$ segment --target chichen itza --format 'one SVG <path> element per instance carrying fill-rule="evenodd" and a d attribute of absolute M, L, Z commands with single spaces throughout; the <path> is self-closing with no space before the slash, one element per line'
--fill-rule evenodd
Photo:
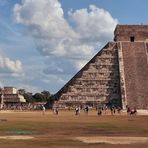
<path fill-rule="evenodd" d="M 117 25 L 114 34 L 114 41 L 109 42 L 79 71 L 70 81 L 53 96 L 56 100 L 54 105 L 61 107 L 69 106 L 82 105 L 88 104 L 94 106 L 100 104 L 110 104 L 124 108 L 128 105 L 131 106 L 135 106 L 142 109 L 144 104 L 148 104 L 148 25 Z"/>

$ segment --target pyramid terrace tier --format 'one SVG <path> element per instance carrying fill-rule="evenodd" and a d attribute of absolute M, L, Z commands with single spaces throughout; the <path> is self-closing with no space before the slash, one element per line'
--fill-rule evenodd
<path fill-rule="evenodd" d="M 119 95 L 115 94 L 109 95 L 110 94 L 103 95 L 105 94 L 90 94 L 87 93 L 83 94 L 64 94 L 66 95 L 63 94 L 61 98 L 63 99 L 60 101 L 76 101 L 77 100 L 90 101 L 88 100 L 93 101 L 91 100 L 95 101 L 99 101 L 103 99 L 103 100 L 118 99 L 119 99 Z"/>
<path fill-rule="evenodd" d="M 83 73 L 82 75 L 84 80 L 85 79 L 88 80 L 86 79 L 97 80 L 98 79 L 103 80 L 106 79 L 104 80 L 115 79 L 119 77 L 119 74 L 117 73 L 109 73 L 97 72 L 99 73 L 95 72 L 96 73 L 90 72 L 92 73 Z M 79 77 L 78 81 L 80 79 Z"/>
<path fill-rule="evenodd" d="M 116 87 L 112 84 L 113 85 L 97 85 L 87 86 L 86 84 L 85 89 L 89 88 L 87 89 L 99 89 L 97 90 L 106 89 L 115 89 L 115 88 L 119 86 L 116 85 Z M 69 88 L 72 87 L 73 89 L 73 87 L 77 89 L 80 89 L 85 87 L 82 85 L 76 85 L 74 86 L 69 86 Z"/>

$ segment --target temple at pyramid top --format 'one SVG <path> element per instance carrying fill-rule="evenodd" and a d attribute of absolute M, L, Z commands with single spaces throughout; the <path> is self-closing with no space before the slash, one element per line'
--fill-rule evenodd
<path fill-rule="evenodd" d="M 115 30 L 114 33 L 114 41 L 128 41 L 132 42 L 137 41 L 144 41 L 148 39 L 148 25 L 117 25 Z"/>
<path fill-rule="evenodd" d="M 53 97 L 55 101 L 54 106 L 62 107 L 66 107 L 84 106 L 88 105 L 94 107 L 96 107 L 101 104 L 101 105 L 114 106 L 119 107 L 126 108 L 127 105 L 132 107 L 143 108 L 148 104 L 148 25 L 117 25 L 114 34 L 114 41 L 108 42 L 90 61 L 67 82 Z"/>

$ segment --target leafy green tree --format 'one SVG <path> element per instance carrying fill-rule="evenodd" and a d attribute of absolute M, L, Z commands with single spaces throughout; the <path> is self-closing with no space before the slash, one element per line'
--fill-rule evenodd
<path fill-rule="evenodd" d="M 33 97 L 32 98 L 32 93 L 29 92 L 25 92 L 24 95 L 23 95 L 26 100 L 26 102 L 31 103 L 33 103 L 35 101 Z"/>
<path fill-rule="evenodd" d="M 42 102 L 46 101 L 46 100 L 45 96 L 41 93 L 37 93 L 33 95 L 33 97 L 36 103 L 37 102 Z"/>
<path fill-rule="evenodd" d="M 19 94 L 24 95 L 26 93 L 25 89 L 19 89 L 18 92 Z"/>
<path fill-rule="evenodd" d="M 49 91 L 44 90 L 44 91 L 41 92 L 41 93 L 44 97 L 46 101 L 48 101 L 51 95 Z"/>
<path fill-rule="evenodd" d="M 19 89 L 18 92 L 19 94 L 23 95 L 26 101 L 27 102 L 31 103 L 35 101 L 34 100 L 32 96 L 32 93 L 28 92 L 27 93 L 25 89 Z"/>

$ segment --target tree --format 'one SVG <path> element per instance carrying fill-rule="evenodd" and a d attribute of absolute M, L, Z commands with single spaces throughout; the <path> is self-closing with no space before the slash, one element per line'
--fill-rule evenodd
<path fill-rule="evenodd" d="M 32 93 L 30 92 L 26 92 L 26 90 L 24 89 L 19 89 L 18 92 L 19 94 L 23 95 L 26 101 L 27 102 L 31 103 L 35 101 L 34 100 L 32 96 Z"/>
<path fill-rule="evenodd" d="M 46 101 L 49 99 L 51 95 L 49 91 L 44 90 L 44 91 L 40 93 L 43 94 L 44 97 Z"/>
<path fill-rule="evenodd" d="M 47 102 L 45 106 L 48 110 L 50 108 L 51 109 L 53 105 L 55 100 L 52 96 L 52 94 L 47 101 Z"/>
<path fill-rule="evenodd" d="M 25 89 L 19 89 L 18 92 L 19 94 L 24 95 L 26 93 Z"/>
<path fill-rule="evenodd" d="M 42 102 L 46 101 L 46 100 L 45 96 L 41 93 L 37 93 L 33 95 L 33 97 L 36 103 L 37 102 Z"/>
<path fill-rule="evenodd" d="M 33 95 L 31 94 L 33 93 L 27 92 L 23 89 L 19 89 L 18 92 L 19 94 L 23 95 L 27 102 L 31 103 L 34 102 L 49 102 L 47 103 L 51 105 L 52 103 L 53 105 L 53 100 L 51 99 L 52 97 L 50 96 L 52 96 L 50 92 L 45 90 L 40 93 L 41 92 L 38 92 Z"/>
<path fill-rule="evenodd" d="M 33 97 L 32 98 L 32 93 L 28 92 L 25 92 L 27 93 L 23 93 L 25 94 L 23 95 L 26 100 L 26 102 L 31 103 L 35 101 Z"/>

